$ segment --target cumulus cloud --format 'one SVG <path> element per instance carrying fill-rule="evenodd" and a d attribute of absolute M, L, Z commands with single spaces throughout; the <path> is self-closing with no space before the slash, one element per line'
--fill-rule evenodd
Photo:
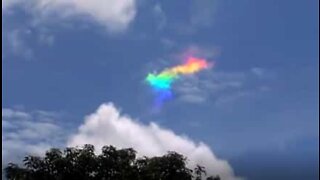
<path fill-rule="evenodd" d="M 80 17 L 88 17 L 100 24 L 105 26 L 108 30 L 113 32 L 125 30 L 128 26 L 133 20 L 135 16 L 136 12 L 136 0 L 31 0 L 27 1 L 19 0 L 2 0 L 2 8 L 3 12 L 6 12 L 12 8 L 17 6 L 22 7 L 31 12 L 37 20 L 42 20 L 51 15 L 61 18 Z"/>
<path fill-rule="evenodd" d="M 95 145 L 96 149 L 101 149 L 102 146 L 111 144 L 119 148 L 123 148 L 132 147 L 137 150 L 140 156 L 156 156 L 165 154 L 167 151 L 172 150 L 183 154 L 189 158 L 188 166 L 193 167 L 197 164 L 200 164 L 206 166 L 209 173 L 219 174 L 224 179 L 232 180 L 237 178 L 228 162 L 217 158 L 207 145 L 201 142 L 197 143 L 193 141 L 185 136 L 176 135 L 172 130 L 165 129 L 152 122 L 148 125 L 145 125 L 125 115 L 121 115 L 119 111 L 111 102 L 107 104 L 103 104 L 98 108 L 96 112 L 86 117 L 84 123 L 79 128 L 78 133 L 70 137 L 68 144 L 70 146 L 80 146 L 87 143 Z"/>
<path fill-rule="evenodd" d="M 40 155 L 53 146 L 58 146 L 63 143 L 66 136 L 64 132 L 60 126 L 54 121 L 51 120 L 59 116 L 52 112 L 41 111 L 25 112 L 14 109 L 4 108 L 2 111 L 2 144 L 3 142 L 2 151 L 2 164 L 4 165 L 10 162 L 16 162 L 20 163 L 24 156 L 28 154 Z"/>

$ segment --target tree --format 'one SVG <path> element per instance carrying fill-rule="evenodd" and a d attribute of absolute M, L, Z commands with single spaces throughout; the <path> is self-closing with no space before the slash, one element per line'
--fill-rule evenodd
<path fill-rule="evenodd" d="M 138 159 L 137 162 L 137 166 L 139 170 L 140 178 L 142 180 L 157 180 L 162 179 L 167 180 L 165 179 L 180 180 L 191 180 L 192 176 L 192 171 L 186 167 L 186 158 L 179 154 L 175 152 L 169 152 L 168 154 L 161 157 L 155 157 L 149 158 L 145 157 L 142 159 Z"/>
<path fill-rule="evenodd" d="M 208 176 L 206 180 L 220 180 L 220 177 L 218 176 L 209 176 L 209 178 Z"/>
<path fill-rule="evenodd" d="M 202 180 L 202 174 L 206 175 L 205 167 L 198 165 L 196 165 L 195 170 L 196 180 Z"/>
<path fill-rule="evenodd" d="M 194 171 L 188 168 L 187 167 L 187 158 L 182 155 L 175 152 L 169 152 L 163 156 L 155 157 L 147 157 L 137 158 L 135 150 L 131 148 L 125 149 L 117 149 L 112 146 L 103 146 L 101 154 L 96 155 L 94 146 L 88 144 L 81 148 L 66 148 L 62 151 L 59 149 L 53 148 L 46 152 L 44 157 L 32 156 L 26 156 L 23 161 L 24 164 L 22 168 L 15 164 L 11 163 L 4 169 L 6 178 L 10 180 L 67 180 L 71 179 L 84 180 L 190 180 L 194 178 L 198 180 L 205 178 L 206 174 L 205 167 L 197 165 Z M 206 180 L 220 180 L 219 176 L 208 176 Z"/>

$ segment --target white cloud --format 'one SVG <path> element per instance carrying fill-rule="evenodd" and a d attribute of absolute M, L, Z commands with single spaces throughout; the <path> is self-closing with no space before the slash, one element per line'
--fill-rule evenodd
<path fill-rule="evenodd" d="M 185 102 L 194 103 L 202 103 L 206 101 L 207 100 L 207 96 L 205 94 L 201 93 L 188 93 L 190 94 L 186 94 L 180 97 L 180 101 L 181 100 Z"/>
<path fill-rule="evenodd" d="M 41 33 L 43 34 L 39 34 L 39 42 L 42 44 L 51 46 L 52 45 L 53 45 L 55 38 L 53 35 L 49 34 Z"/>
<path fill-rule="evenodd" d="M 30 117 L 31 116 L 27 113 L 20 111 L 13 110 L 8 108 L 3 108 L 2 111 L 2 119 L 13 119 L 17 118 L 22 119 L 29 119 Z"/>
<path fill-rule="evenodd" d="M 255 75 L 261 79 L 272 79 L 276 78 L 276 72 L 273 70 L 268 70 L 264 68 L 258 67 L 253 67 L 252 69 L 251 67 L 251 72 Z"/>
<path fill-rule="evenodd" d="M 216 6 L 217 1 L 215 0 L 199 0 L 195 1 L 192 1 L 191 6 L 193 8 L 189 8 L 191 9 L 191 18 L 190 16 L 191 25 L 195 26 L 196 27 L 210 26 L 212 24 Z"/>
<path fill-rule="evenodd" d="M 271 73 L 264 69 L 258 68 L 260 69 L 254 68 L 247 71 L 237 72 L 219 72 L 214 70 L 207 70 L 198 74 L 182 77 L 176 84 L 173 88 L 176 93 L 179 100 L 190 103 L 195 103 L 214 102 L 215 105 L 219 105 L 233 102 L 241 98 L 246 97 L 255 96 L 263 92 L 267 92 L 270 88 L 265 84 L 270 77 L 266 75 Z"/>
<path fill-rule="evenodd" d="M 3 10 L 7 9 L 16 4 L 19 3 L 20 0 L 2 0 L 2 10 Z"/>
<path fill-rule="evenodd" d="M 5 165 L 10 162 L 20 163 L 25 155 L 30 154 L 40 155 L 42 154 L 51 147 L 61 145 L 65 141 L 64 139 L 66 136 L 64 132 L 59 125 L 55 121 L 49 122 L 48 119 L 54 118 L 54 112 L 38 111 L 26 112 L 13 109 L 6 108 L 2 110 L 2 144 L 3 142 L 2 151 L 2 164 Z"/>
<path fill-rule="evenodd" d="M 98 149 L 105 145 L 113 145 L 119 148 L 123 148 L 132 147 L 138 151 L 138 155 L 155 156 L 165 154 L 167 151 L 172 150 L 183 154 L 189 158 L 189 164 L 192 168 L 195 164 L 200 164 L 206 166 L 209 173 L 219 174 L 224 179 L 232 180 L 233 179 L 237 179 L 234 174 L 232 169 L 227 161 L 219 159 L 215 156 L 208 146 L 201 142 L 200 143 L 196 143 L 190 139 L 184 136 L 179 136 L 170 130 L 160 127 L 156 124 L 151 122 L 149 125 L 145 125 L 136 121 L 125 115 L 121 115 L 119 111 L 114 106 L 111 102 L 107 104 L 103 104 L 98 108 L 96 112 L 86 117 L 84 123 L 79 128 L 79 132 L 70 138 L 68 144 L 70 146 L 82 145 L 87 143 L 92 144 Z"/>
<path fill-rule="evenodd" d="M 184 53 L 188 55 L 198 56 L 203 58 L 207 58 L 210 59 L 215 57 L 220 53 L 219 48 L 211 46 L 199 46 L 195 44 L 190 44 L 187 49 L 186 49 Z"/>
<path fill-rule="evenodd" d="M 44 45 L 50 46 L 54 44 L 55 38 L 53 34 L 52 27 L 60 26 L 63 27 L 90 28 L 89 23 L 86 22 L 95 22 L 105 28 L 110 33 L 124 32 L 129 27 L 130 23 L 134 20 L 136 12 L 136 0 L 26 0 L 2 0 L 2 15 L 5 24 L 2 29 L 2 35 L 3 39 L 2 44 L 2 51 L 3 49 L 2 59 L 9 59 L 8 56 L 13 55 L 27 60 L 36 59 L 37 51 L 33 48 L 32 44 L 37 43 Z M 15 16 L 15 8 L 22 9 L 25 13 L 25 17 L 23 17 L 23 23 L 19 22 L 20 17 Z M 79 21 L 87 23 L 74 23 Z"/>
<path fill-rule="evenodd" d="M 251 91 L 253 92 L 247 91 L 239 91 L 231 94 L 223 95 L 222 95 L 218 98 L 216 100 L 214 103 L 215 103 L 215 105 L 219 106 L 233 102 L 237 100 L 238 99 L 246 97 L 249 97 L 255 94 L 255 92 Z"/>
<path fill-rule="evenodd" d="M 154 7 L 154 9 L 153 9 L 155 17 L 157 22 L 157 26 L 158 30 L 160 30 L 164 28 L 167 22 L 165 13 L 164 12 L 160 4 L 158 2 Z"/>
<path fill-rule="evenodd" d="M 65 19 L 72 17 L 88 17 L 92 19 L 96 22 L 106 27 L 109 31 L 114 32 L 121 31 L 125 30 L 128 26 L 133 20 L 135 16 L 136 12 L 136 0 L 31 0 L 27 1 L 19 0 L 2 0 L 2 7 L 3 13 L 10 9 L 16 6 L 24 7 L 28 11 L 32 13 L 37 21 L 42 21 L 48 17 L 53 17 L 49 15 Z"/>
<path fill-rule="evenodd" d="M 265 70 L 261 68 L 257 67 L 255 67 L 251 69 L 252 73 L 256 74 L 258 76 L 263 76 L 265 74 Z"/>
<path fill-rule="evenodd" d="M 208 28 L 212 26 L 214 20 L 214 16 L 215 14 L 218 1 L 216 0 L 196 0 L 194 1 L 190 1 L 188 11 L 189 15 L 184 17 L 187 17 L 186 22 L 180 24 L 176 24 L 174 25 L 178 33 L 183 34 L 190 35 L 196 33 L 200 29 L 204 28 Z"/>
<path fill-rule="evenodd" d="M 17 27 L 8 27 L 4 27 L 3 31 L 2 32 L 3 37 L 2 46 L 3 54 L 8 55 L 13 55 L 19 57 L 21 57 L 26 60 L 35 59 L 36 52 L 34 48 L 33 49 L 31 43 L 39 43 L 40 45 L 44 45 L 49 46 L 53 45 L 55 39 L 53 35 L 49 33 L 44 29 L 46 28 L 39 28 L 35 30 L 33 27 L 29 27 L 25 26 L 18 27 L 21 25 L 17 25 Z"/>
<path fill-rule="evenodd" d="M 209 94 L 206 91 L 203 86 L 204 85 L 202 81 L 199 80 L 197 76 L 188 76 L 184 78 L 175 86 L 174 85 L 174 90 L 177 92 L 179 99 L 185 102 L 194 103 L 201 103 L 205 102 L 208 97 Z"/>
<path fill-rule="evenodd" d="M 160 41 L 162 45 L 166 48 L 170 49 L 177 45 L 176 42 L 171 39 L 167 38 L 161 38 Z"/>
<path fill-rule="evenodd" d="M 13 30 L 5 33 L 6 35 L 4 39 L 5 43 L 7 43 L 8 50 L 12 53 L 19 56 L 23 56 L 26 59 L 31 59 L 34 57 L 34 53 L 32 49 L 26 44 L 26 39 L 31 36 L 31 31 L 27 29 L 15 29 Z"/>
<path fill-rule="evenodd" d="M 238 91 L 242 89 L 245 81 L 245 73 L 232 73 L 216 72 L 208 70 L 209 71 L 203 72 L 200 74 L 192 75 L 181 78 L 174 87 L 175 92 L 176 92 L 179 99 L 185 102 L 194 103 L 202 103 L 208 101 L 214 100 L 215 101 L 222 96 L 231 95 Z"/>

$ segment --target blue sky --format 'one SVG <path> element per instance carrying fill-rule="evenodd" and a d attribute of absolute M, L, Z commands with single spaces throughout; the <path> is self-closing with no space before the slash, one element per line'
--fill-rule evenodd
<path fill-rule="evenodd" d="M 11 126 L 3 126 L 3 147 L 8 143 L 23 143 L 35 145 L 28 151 L 32 152 L 39 143 L 45 147 L 64 145 L 69 137 L 79 133 L 78 129 L 80 125 L 85 125 L 84 117 L 95 112 L 101 104 L 111 102 L 118 110 L 145 125 L 153 122 L 180 135 L 185 135 L 196 142 L 202 141 L 209 146 L 217 157 L 228 161 L 236 175 L 250 179 L 319 179 L 319 154 L 319 118 L 319 83 L 319 46 L 318 1 L 286 0 L 255 1 L 207 0 L 179 2 L 165 1 L 125 0 L 118 4 L 113 0 L 107 1 L 99 7 L 96 0 L 91 3 L 73 1 L 67 8 L 63 0 L 53 3 L 48 0 L 42 0 L 48 5 L 41 7 L 39 0 L 28 3 L 17 1 L 2 1 L 2 38 L 3 51 L 2 58 L 2 103 L 3 121 Z M 152 110 L 153 96 L 149 88 L 143 81 L 147 73 L 161 70 L 165 67 L 179 63 L 179 55 L 191 49 L 216 64 L 214 68 L 193 76 L 182 78 L 174 87 L 175 98 L 166 103 L 157 113 Z M 19 136 L 21 129 L 30 130 L 30 126 L 22 126 L 20 122 L 26 119 L 38 125 L 49 124 L 54 125 L 50 132 L 42 134 L 44 139 L 34 138 L 24 139 Z M 112 13 L 117 5 L 124 9 Z M 60 137 L 51 142 L 46 139 Z M 17 154 L 24 154 L 15 148 Z M 10 128 L 13 124 L 17 128 Z M 59 129 L 60 135 L 55 128 Z"/>

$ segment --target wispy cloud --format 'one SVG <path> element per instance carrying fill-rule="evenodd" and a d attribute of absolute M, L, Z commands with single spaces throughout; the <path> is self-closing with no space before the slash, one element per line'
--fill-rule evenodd
<path fill-rule="evenodd" d="M 251 69 L 252 73 L 253 73 L 258 76 L 263 76 L 265 74 L 265 70 L 263 68 L 255 67 Z"/>
<path fill-rule="evenodd" d="M 49 32 L 46 28 L 40 27 L 35 27 L 31 24 L 20 25 L 20 24 L 13 22 L 7 27 L 3 27 L 2 32 L 3 38 L 2 43 L 3 57 L 14 55 L 12 56 L 17 57 L 27 60 L 34 60 L 37 54 L 36 50 L 33 46 L 33 44 L 37 44 L 44 47 L 48 47 L 54 45 L 55 39 L 54 35 Z M 5 59 L 7 58 L 2 58 Z"/>
<path fill-rule="evenodd" d="M 162 8 L 160 3 L 157 3 L 154 7 L 154 9 L 153 9 L 157 24 L 157 29 L 159 30 L 163 30 L 161 29 L 165 28 L 167 22 L 166 15 Z"/>
<path fill-rule="evenodd" d="M 55 39 L 54 35 L 50 34 L 42 33 L 40 34 L 39 35 L 39 42 L 42 44 L 52 46 L 55 40 Z"/>
<path fill-rule="evenodd" d="M 27 29 L 15 29 L 7 33 L 7 37 L 6 35 L 4 40 L 7 45 L 9 53 L 11 53 L 15 55 L 20 56 L 26 59 L 33 59 L 34 57 L 34 53 L 32 49 L 28 46 L 26 38 L 27 40 L 31 35 L 31 31 Z"/>
<path fill-rule="evenodd" d="M 33 111 L 29 112 L 13 109 L 8 108 L 4 108 L 2 111 L 2 142 L 4 145 L 2 148 L 2 158 L 3 156 L 2 164 L 6 164 L 10 162 L 20 162 L 23 157 L 28 154 L 34 154 L 38 155 L 42 154 L 49 148 L 53 146 L 58 146 L 64 143 L 64 138 L 67 137 L 65 132 L 56 120 L 60 117 L 59 113 L 43 111 Z"/>
<path fill-rule="evenodd" d="M 196 33 L 199 29 L 207 28 L 212 26 L 214 21 L 214 17 L 216 10 L 217 5 L 217 1 L 215 0 L 198 0 L 196 1 L 192 1 L 189 5 L 189 14 L 188 18 L 185 23 L 177 24 L 175 26 L 178 33 L 186 34 L 188 35 Z"/>
<path fill-rule="evenodd" d="M 29 119 L 32 117 L 27 113 L 22 111 L 18 111 L 11 109 L 7 108 L 3 108 L 2 111 L 2 120 L 11 119 Z"/>
<path fill-rule="evenodd" d="M 212 25 L 214 18 L 214 16 L 213 18 L 216 9 L 216 5 L 217 1 L 215 0 L 200 0 L 196 1 L 192 1 L 191 6 L 191 11 L 190 22 L 192 26 L 197 27 L 204 27 Z"/>
<path fill-rule="evenodd" d="M 174 88 L 177 95 L 180 100 L 184 102 L 195 103 L 203 103 L 208 101 L 213 102 L 217 105 L 232 102 L 242 97 L 247 97 L 251 95 L 255 95 L 261 92 L 266 92 L 266 90 L 271 89 L 266 85 L 260 85 L 264 82 L 257 83 L 251 79 L 263 76 L 262 74 L 253 73 L 249 70 L 244 72 L 221 72 L 213 70 L 209 70 L 198 75 L 189 76 L 181 79 Z"/>
<path fill-rule="evenodd" d="M 177 45 L 176 42 L 169 38 L 161 38 L 160 41 L 163 46 L 167 49 L 170 49 L 176 46 Z"/>

